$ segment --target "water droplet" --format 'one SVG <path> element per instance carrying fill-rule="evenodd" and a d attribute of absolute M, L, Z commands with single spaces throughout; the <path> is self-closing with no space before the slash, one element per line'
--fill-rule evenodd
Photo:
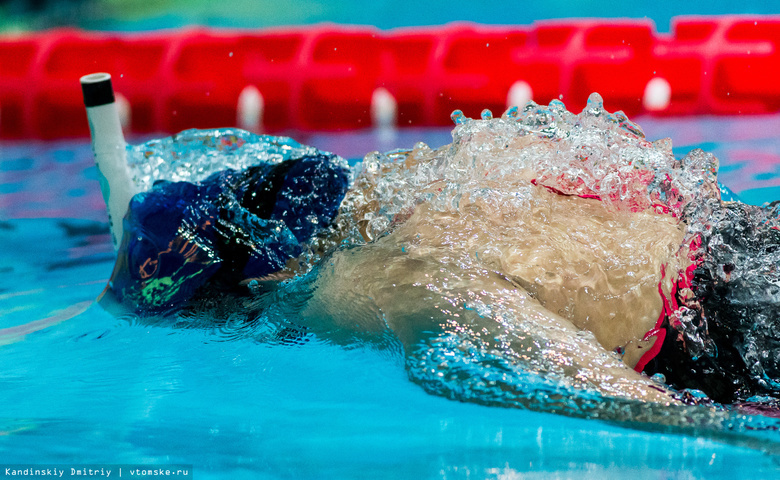
<path fill-rule="evenodd" d="M 538 107 L 537 103 L 531 100 L 532 101 L 527 102 L 523 108 L 523 113 L 528 113 L 534 110 Z"/>
<path fill-rule="evenodd" d="M 555 99 L 554 99 L 550 101 L 549 105 L 549 109 L 554 112 L 558 113 L 562 113 L 566 110 L 565 105 L 562 101 Z"/>
<path fill-rule="evenodd" d="M 466 123 L 469 119 L 465 116 L 461 110 L 457 109 L 452 112 L 451 116 L 451 120 L 452 120 L 454 124 L 458 125 Z"/>
<path fill-rule="evenodd" d="M 600 116 L 604 111 L 603 103 L 603 99 L 600 94 L 594 92 L 588 97 L 587 105 L 585 110 L 589 115 L 596 116 Z"/>
<path fill-rule="evenodd" d="M 518 117 L 519 113 L 519 107 L 517 106 L 513 106 L 506 110 L 502 116 L 502 118 L 507 119 L 515 119 Z"/>
<path fill-rule="evenodd" d="M 492 112 L 488 109 L 485 109 L 481 112 L 481 116 L 482 120 L 490 120 L 494 117 L 493 116 Z"/>

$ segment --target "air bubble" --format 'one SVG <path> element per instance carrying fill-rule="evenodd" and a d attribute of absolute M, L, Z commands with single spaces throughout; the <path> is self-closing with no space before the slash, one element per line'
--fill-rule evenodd
<path fill-rule="evenodd" d="M 657 383 L 662 384 L 666 384 L 666 378 L 663 374 L 659 373 L 657 373 L 653 375 L 649 378 Z"/>

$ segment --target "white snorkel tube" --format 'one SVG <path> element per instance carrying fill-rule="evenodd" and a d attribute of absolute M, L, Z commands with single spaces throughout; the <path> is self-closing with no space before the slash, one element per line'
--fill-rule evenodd
<path fill-rule="evenodd" d="M 95 157 L 102 194 L 106 204 L 114 248 L 118 248 L 123 236 L 123 219 L 126 213 L 131 199 L 137 193 L 128 168 L 126 158 L 126 144 L 123 134 L 118 111 L 111 82 L 111 76 L 107 73 L 95 73 L 83 76 L 80 80 L 90 129 L 93 150 Z"/>

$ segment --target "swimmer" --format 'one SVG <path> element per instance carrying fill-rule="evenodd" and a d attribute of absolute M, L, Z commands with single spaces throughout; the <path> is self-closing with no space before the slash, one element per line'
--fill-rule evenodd
<path fill-rule="evenodd" d="M 170 312 L 185 324 L 194 310 L 209 310 L 209 317 L 221 322 L 220 311 L 244 309 L 248 321 L 275 308 L 285 310 L 280 316 L 302 331 L 345 344 L 364 338 L 403 349 L 410 377 L 429 391 L 457 399 L 616 419 L 636 405 L 680 406 L 687 399 L 680 392 L 640 373 L 663 348 L 680 293 L 679 283 L 698 264 L 691 238 L 691 204 L 720 205 L 716 182 L 707 175 L 707 163 L 681 168 L 667 143 L 647 143 L 636 126 L 593 105 L 577 117 L 553 103 L 549 108 L 530 105 L 524 116 L 474 122 L 457 127 L 453 144 L 434 151 L 424 146 L 386 156 L 368 155 L 361 172 L 347 192 L 347 173 L 332 166 L 333 157 L 318 157 L 316 171 L 294 170 L 284 163 L 243 172 L 220 173 L 200 183 L 162 183 L 134 199 L 125 222 L 125 236 L 106 296 L 141 312 Z M 289 182 L 308 192 L 290 203 L 284 194 L 267 196 L 259 204 L 246 201 L 258 184 L 280 193 Z M 297 235 L 283 214 L 297 204 L 296 217 L 314 221 Z M 312 214 L 311 192 L 321 197 L 327 207 Z M 603 397 L 624 402 L 605 405 Z M 532 386 L 515 380 L 534 378 Z M 496 376 L 484 378 L 488 366 Z"/>

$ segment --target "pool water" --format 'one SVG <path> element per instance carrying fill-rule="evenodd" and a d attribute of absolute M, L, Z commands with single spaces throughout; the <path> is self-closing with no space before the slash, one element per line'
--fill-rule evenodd
<path fill-rule="evenodd" d="M 112 316 L 93 303 L 103 288 L 113 266 L 114 255 L 89 143 L 82 141 L 0 144 L 0 317 L 0 463 L 51 464 L 189 464 L 197 478 L 338 479 L 379 478 L 451 479 L 588 478 L 772 478 L 780 475 L 780 458 L 759 450 L 689 436 L 646 432 L 595 421 L 524 411 L 465 404 L 429 395 L 408 380 L 402 358 L 392 352 L 366 348 L 343 348 L 318 340 L 291 347 L 224 338 L 219 331 L 183 330 L 147 326 Z M 760 204 L 780 197 L 780 115 L 739 118 L 710 117 L 638 120 L 650 139 L 672 137 L 678 156 L 695 147 L 714 152 L 721 160 L 720 179 L 748 203 Z M 296 135 L 298 140 L 355 160 L 372 149 L 387 150 L 424 141 L 435 147 L 450 141 L 448 129 Z M 778 437 L 766 436 L 767 449 L 777 451 Z"/>

